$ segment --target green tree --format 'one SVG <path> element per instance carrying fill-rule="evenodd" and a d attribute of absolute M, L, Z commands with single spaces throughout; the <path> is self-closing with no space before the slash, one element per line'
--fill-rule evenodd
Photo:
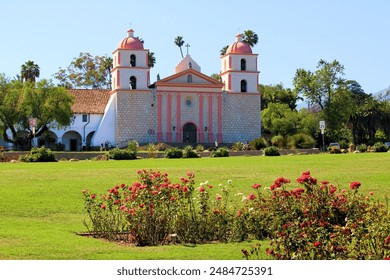
<path fill-rule="evenodd" d="M 153 68 L 156 63 L 156 59 L 154 55 L 154 52 L 150 52 L 149 50 L 148 55 L 148 67 Z"/>
<path fill-rule="evenodd" d="M 184 41 L 182 36 L 177 36 L 174 41 L 175 45 L 177 45 L 180 49 L 181 54 L 182 58 L 184 58 L 182 50 L 182 46 L 184 45 L 185 41 Z"/>
<path fill-rule="evenodd" d="M 258 35 L 254 32 L 251 30 L 247 30 L 242 34 L 243 36 L 243 42 L 247 43 L 248 45 L 252 47 L 256 45 L 258 42 Z"/>
<path fill-rule="evenodd" d="M 285 89 L 281 83 L 275 85 L 264 85 L 260 84 L 258 87 L 259 91 L 261 94 L 261 110 L 267 108 L 270 103 L 278 103 L 287 104 L 291 110 L 296 109 L 297 104 L 298 100 L 302 100 L 295 91 L 288 88 Z"/>
<path fill-rule="evenodd" d="M 112 59 L 111 57 L 101 56 L 93 56 L 89 53 L 85 53 L 81 52 L 77 58 L 74 58 L 70 64 L 70 66 L 65 69 L 60 68 L 58 72 L 54 74 L 54 78 L 60 81 L 60 85 L 67 88 L 80 88 L 107 89 L 111 89 L 111 81 Z"/>
<path fill-rule="evenodd" d="M 215 73 L 211 75 L 210 76 L 210 77 L 218 81 L 221 81 L 221 78 L 219 74 Z"/>
<path fill-rule="evenodd" d="M 220 56 L 224 56 L 225 55 L 227 50 L 229 46 L 230 45 L 227 45 L 223 47 L 220 51 Z"/>
<path fill-rule="evenodd" d="M 262 110 L 261 114 L 262 124 L 266 134 L 267 133 L 274 135 L 280 135 L 285 136 L 294 134 L 298 131 L 299 123 L 298 114 L 296 110 L 291 110 L 288 104 L 276 103 L 270 103 L 266 109 Z"/>
<path fill-rule="evenodd" d="M 29 146 L 34 135 L 32 129 L 29 125 L 29 117 L 37 118 L 37 125 L 35 135 L 37 138 L 52 127 L 60 128 L 69 125 L 72 113 L 71 108 L 73 100 L 72 96 L 68 94 L 64 88 L 55 86 L 51 81 L 43 80 L 36 83 L 27 82 L 22 84 L 20 81 L 10 81 L 5 78 L 4 75 L 0 75 L 0 119 L 3 124 L 1 133 L 4 140 L 17 146 Z M 27 132 L 21 139 L 19 136 L 18 131 L 23 131 Z M 7 130 L 11 132 L 11 136 L 7 135 Z"/>
<path fill-rule="evenodd" d="M 316 72 L 311 72 L 310 70 L 298 69 L 293 80 L 293 84 L 297 93 L 302 95 L 311 105 L 318 105 L 323 110 L 332 99 L 339 88 L 346 85 L 346 81 L 342 77 L 344 74 L 344 66 L 335 60 L 330 63 L 321 59 L 318 64 Z"/>
<path fill-rule="evenodd" d="M 40 67 L 32 61 L 30 60 L 21 66 L 21 71 L 20 76 L 23 82 L 24 81 L 35 82 L 37 77 L 38 79 L 40 75 Z"/>
<path fill-rule="evenodd" d="M 298 94 L 303 96 L 308 103 L 310 108 L 318 111 L 322 119 L 326 121 L 327 126 L 326 133 L 330 141 L 338 141 L 342 138 L 352 137 L 347 131 L 348 121 L 354 110 L 355 104 L 351 92 L 351 84 L 343 78 L 344 72 L 344 66 L 335 60 L 330 63 L 321 59 L 318 64 L 316 72 L 311 72 L 310 70 L 298 69 L 293 80 L 295 90 Z"/>

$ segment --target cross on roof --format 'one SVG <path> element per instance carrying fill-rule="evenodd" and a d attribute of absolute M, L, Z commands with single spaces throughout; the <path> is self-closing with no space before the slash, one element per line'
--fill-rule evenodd
<path fill-rule="evenodd" d="M 190 45 L 188 43 L 184 46 L 187 48 L 187 56 L 189 53 L 189 49 Z"/>

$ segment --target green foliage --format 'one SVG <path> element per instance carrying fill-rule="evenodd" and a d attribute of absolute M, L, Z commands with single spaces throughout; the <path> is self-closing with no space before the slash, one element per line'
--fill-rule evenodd
<path fill-rule="evenodd" d="M 197 151 L 194 151 L 192 146 L 190 145 L 188 145 L 184 147 L 183 152 L 183 158 L 197 158 L 200 156 L 195 152 Z"/>
<path fill-rule="evenodd" d="M 266 138 L 262 137 L 258 138 L 257 138 L 251 141 L 250 144 L 249 144 L 252 149 L 256 150 L 260 150 L 265 148 L 269 146 L 269 144 Z"/>
<path fill-rule="evenodd" d="M 242 40 L 244 42 L 248 44 L 249 46 L 254 47 L 258 42 L 258 35 L 254 32 L 251 30 L 245 30 L 242 35 L 243 35 Z"/>
<path fill-rule="evenodd" d="M 111 57 L 103 56 L 97 56 L 93 57 L 90 53 L 86 53 L 80 52 L 79 57 L 73 59 L 68 67 L 65 69 L 60 68 L 58 72 L 53 76 L 60 81 L 60 85 L 69 88 L 83 88 L 104 89 L 102 88 L 111 89 L 111 71 L 113 62 Z"/>
<path fill-rule="evenodd" d="M 235 142 L 232 146 L 232 150 L 235 151 L 241 151 L 245 149 L 245 144 L 242 142 Z"/>
<path fill-rule="evenodd" d="M 288 146 L 292 148 L 293 149 L 297 148 L 301 149 L 305 149 L 314 148 L 316 143 L 316 142 L 310 135 L 303 133 L 298 133 L 288 137 Z"/>
<path fill-rule="evenodd" d="M 124 149 L 114 148 L 108 151 L 108 158 L 116 160 L 133 160 L 137 158 L 137 153 L 128 149 Z"/>
<path fill-rule="evenodd" d="M 127 143 L 129 144 L 128 145 L 127 150 L 128 150 L 136 155 L 137 155 L 137 150 L 139 146 L 139 143 L 136 141 L 131 141 Z"/>
<path fill-rule="evenodd" d="M 38 79 L 40 75 L 40 67 L 32 61 L 30 60 L 21 66 L 21 71 L 20 76 L 22 80 L 26 82 L 26 81 L 30 82 L 35 83 L 37 77 Z"/>
<path fill-rule="evenodd" d="M 279 150 L 278 148 L 274 146 L 270 146 L 270 147 L 265 148 L 263 152 L 264 155 L 267 156 L 280 156 Z"/>
<path fill-rule="evenodd" d="M 362 153 L 366 152 L 367 150 L 367 145 L 363 144 L 361 144 L 357 146 L 357 150 Z"/>
<path fill-rule="evenodd" d="M 23 162 L 53 162 L 57 161 L 55 156 L 51 150 L 43 146 L 39 148 L 35 147 L 34 147 L 31 149 L 30 154 L 24 155 L 23 155 L 18 159 Z"/>
<path fill-rule="evenodd" d="M 175 147 L 171 147 L 171 148 L 166 149 L 164 153 L 165 158 L 173 159 L 174 158 L 182 158 L 183 156 L 183 151 L 179 148 Z"/>
<path fill-rule="evenodd" d="M 272 85 L 264 85 L 260 84 L 258 88 L 261 93 L 261 110 L 267 109 L 269 105 L 274 103 L 283 104 L 287 104 L 290 109 L 292 110 L 296 109 L 297 101 L 301 99 L 296 92 L 288 88 L 284 89 L 282 84 Z"/>
<path fill-rule="evenodd" d="M 199 144 L 196 146 L 196 151 L 199 152 L 203 152 L 205 150 L 203 145 Z"/>
<path fill-rule="evenodd" d="M 223 147 L 217 149 L 212 151 L 210 155 L 212 157 L 229 157 L 229 152 L 227 148 Z"/>
<path fill-rule="evenodd" d="M 271 135 L 283 135 L 283 136 L 296 133 L 297 129 L 298 118 L 298 114 L 296 110 L 291 110 L 288 104 L 274 103 L 270 103 L 267 108 L 262 111 L 261 114 L 262 120 L 262 124 L 265 130 L 270 132 Z"/>
<path fill-rule="evenodd" d="M 279 148 L 283 148 L 286 147 L 287 141 L 286 137 L 284 137 L 281 135 L 276 135 L 271 138 L 271 143 L 274 147 L 275 146 Z"/>
<path fill-rule="evenodd" d="M 376 142 L 378 143 L 375 143 L 372 147 L 375 152 L 386 152 L 388 151 L 388 147 L 381 142 Z"/>
<path fill-rule="evenodd" d="M 71 107 L 73 100 L 72 96 L 67 93 L 64 88 L 54 86 L 53 82 L 46 80 L 42 80 L 36 83 L 13 81 L 9 82 L 3 75 L 0 75 L 0 118 L 3 122 L 2 131 L 0 131 L 5 141 L 12 143 L 17 147 L 30 146 L 33 136 L 32 129 L 29 125 L 29 118 L 32 116 L 37 119 L 37 126 L 35 130 L 35 137 L 39 137 L 53 126 L 59 128 L 70 125 L 72 112 Z M 18 130 L 27 132 L 23 138 L 18 137 Z M 12 134 L 12 137 L 8 137 L 7 130 Z"/>
<path fill-rule="evenodd" d="M 291 181 L 284 178 L 278 178 L 270 188 L 271 196 L 262 196 L 252 201 L 250 207 L 255 208 L 254 215 L 259 215 L 259 219 L 270 221 L 266 226 L 271 240 L 271 247 L 266 249 L 267 254 L 278 260 L 291 259 L 301 260 L 346 259 L 371 259 L 378 260 L 390 258 L 390 217 L 386 206 L 364 195 L 358 194 L 359 182 L 351 182 L 349 190 L 341 189 L 325 180 L 318 184 L 316 178 L 311 177 L 310 172 L 305 172 L 296 180 L 301 186 L 291 190 L 285 187 Z"/>

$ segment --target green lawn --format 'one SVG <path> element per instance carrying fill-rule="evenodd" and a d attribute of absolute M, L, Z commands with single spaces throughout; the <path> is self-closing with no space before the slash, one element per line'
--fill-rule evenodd
<path fill-rule="evenodd" d="M 215 186 L 214 191 L 218 191 L 218 184 L 233 180 L 233 194 L 239 192 L 250 193 L 252 183 L 260 183 L 264 186 L 269 186 L 274 179 L 281 176 L 288 178 L 293 182 L 303 171 L 310 170 L 313 176 L 321 180 L 325 179 L 347 189 L 351 181 L 359 181 L 363 184 L 359 191 L 367 194 L 373 190 L 378 199 L 384 200 L 385 196 L 390 197 L 390 153 L 367 154 L 283 156 L 279 157 L 242 157 L 187 159 L 172 160 L 164 159 L 147 159 L 132 161 L 89 161 L 46 163 L 0 163 L 0 259 L 241 259 L 241 248 L 249 247 L 249 243 L 214 244 L 192 246 L 168 246 L 146 247 L 125 246 L 96 239 L 77 236 L 75 232 L 85 231 L 82 221 L 86 216 L 83 211 L 82 188 L 100 193 L 117 184 L 134 182 L 137 178 L 136 171 L 140 169 L 153 169 L 169 173 L 171 181 L 176 182 L 188 171 L 195 172 L 197 184 L 207 180 Z M 263 246 L 267 247 L 267 242 L 263 242 Z"/>

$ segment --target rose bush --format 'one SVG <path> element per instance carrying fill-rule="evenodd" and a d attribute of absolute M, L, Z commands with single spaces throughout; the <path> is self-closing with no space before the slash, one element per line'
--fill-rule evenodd
<path fill-rule="evenodd" d="M 390 259 L 390 217 L 387 207 L 373 198 L 373 191 L 367 195 L 360 194 L 361 182 L 351 182 L 348 188 L 344 189 L 325 181 L 319 182 L 309 171 L 303 172 L 293 185 L 290 180 L 283 177 L 277 178 L 270 187 L 264 188 L 258 183 L 252 184 L 252 191 L 247 194 L 235 194 L 242 201 L 234 203 L 229 195 L 232 188 L 230 179 L 227 185 L 219 185 L 219 190 L 206 181 L 195 187 L 195 175 L 189 171 L 178 183 L 172 183 L 167 174 L 150 170 L 139 170 L 138 174 L 139 180 L 130 185 L 123 184 L 112 187 L 99 196 L 86 190 L 83 191 L 85 206 L 89 219 L 85 224 L 89 232 L 96 236 L 114 240 L 123 240 L 143 246 L 165 244 L 174 242 L 195 243 L 242 241 L 251 239 L 270 240 L 270 246 L 264 250 L 272 259 Z M 245 259 L 260 258 L 260 244 L 241 250 Z"/>

